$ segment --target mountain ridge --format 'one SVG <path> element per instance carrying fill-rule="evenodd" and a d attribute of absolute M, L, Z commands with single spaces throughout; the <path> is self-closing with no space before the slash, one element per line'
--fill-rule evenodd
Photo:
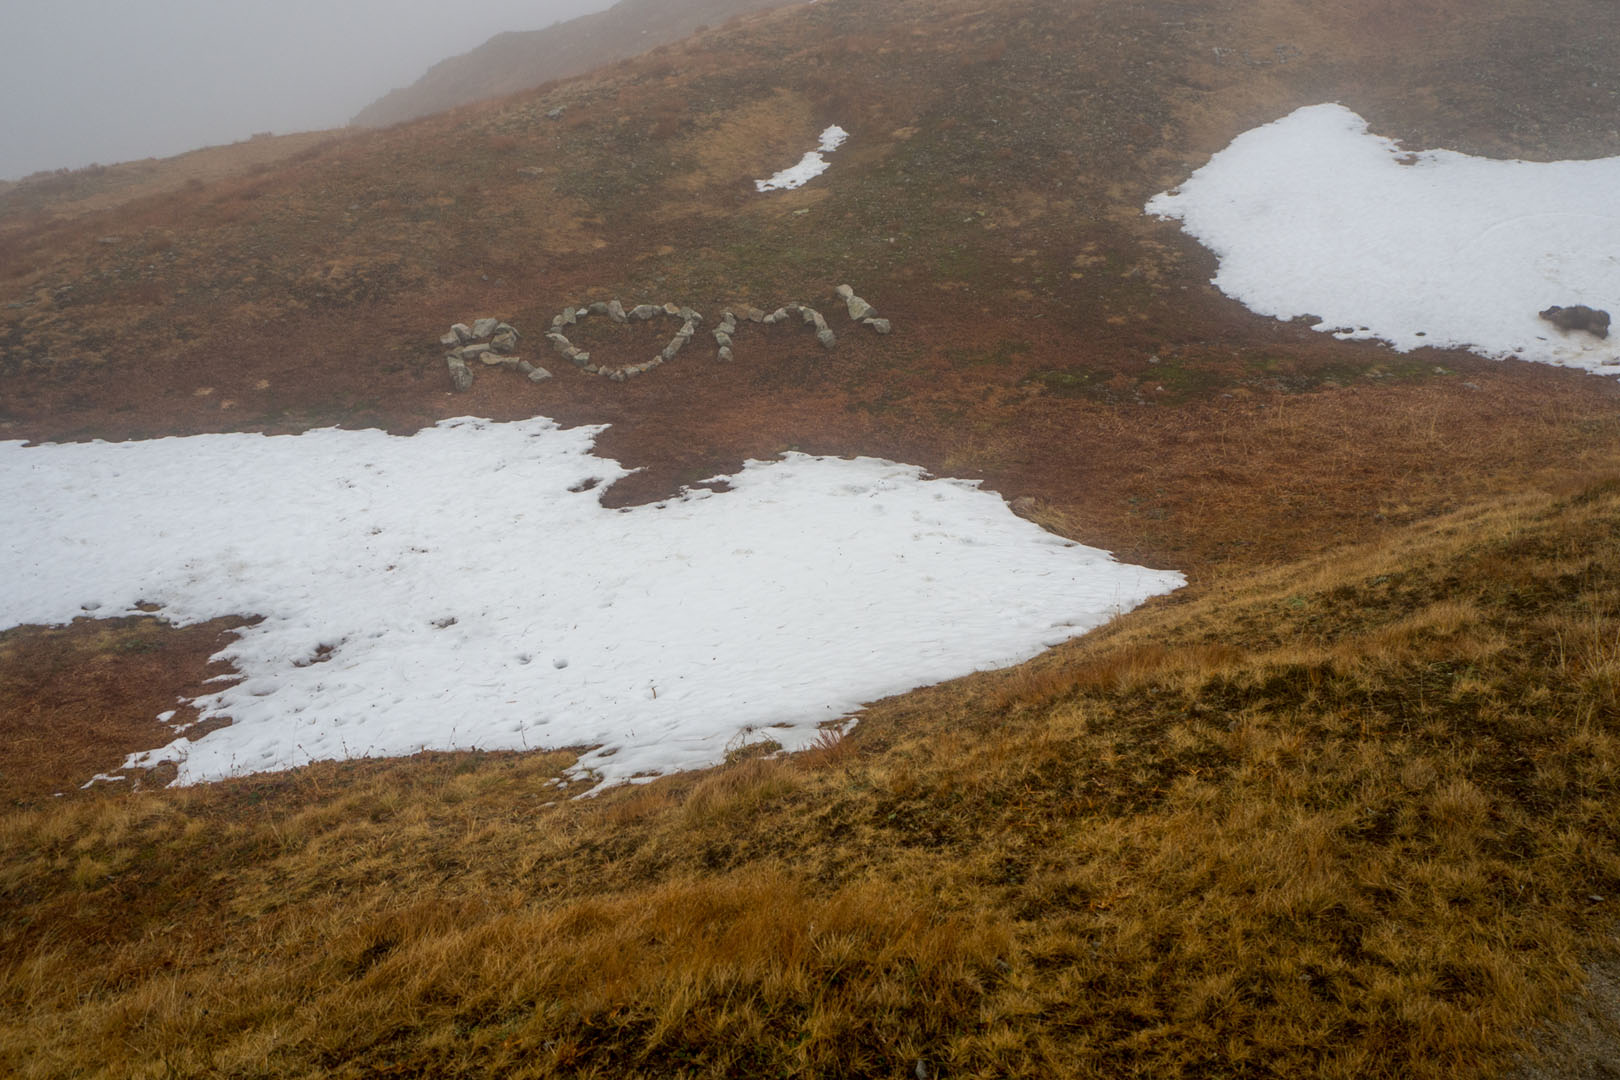
<path fill-rule="evenodd" d="M 410 86 L 393 90 L 357 113 L 350 123 L 363 127 L 386 127 L 452 108 L 533 88 L 552 80 L 575 76 L 680 39 L 700 29 L 745 14 L 785 6 L 802 0 L 622 0 L 610 8 L 537 30 L 501 32 L 469 52 L 440 61 Z"/>

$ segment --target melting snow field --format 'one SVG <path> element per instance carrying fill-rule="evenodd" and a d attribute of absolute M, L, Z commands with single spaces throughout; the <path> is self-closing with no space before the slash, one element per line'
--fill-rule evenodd
<path fill-rule="evenodd" d="M 782 170 L 767 180 L 756 180 L 756 188 L 760 192 L 798 188 L 828 169 L 829 165 L 824 156 L 837 150 L 849 138 L 849 133 L 840 127 L 835 125 L 826 129 L 821 135 L 818 149 L 806 153 L 799 163 L 788 169 Z"/>
<path fill-rule="evenodd" d="M 0 442 L 0 626 L 64 623 L 82 615 L 121 616 L 153 602 L 177 625 L 234 614 L 263 616 L 220 654 L 240 672 L 194 703 L 203 717 L 230 717 L 230 726 L 129 758 L 125 768 L 175 761 L 183 784 L 331 759 L 440 750 L 594 746 L 577 770 L 610 783 L 718 763 L 733 746 L 768 738 L 796 750 L 864 702 L 973 671 L 1016 663 L 1183 583 L 1181 575 L 1119 564 L 1105 552 L 1064 541 L 1011 514 L 999 497 L 963 480 L 930 479 L 911 465 L 791 455 L 779 462 L 749 462 L 725 493 L 698 489 L 659 505 L 614 511 L 599 505 L 600 489 L 627 471 L 591 451 L 600 428 L 563 429 L 543 418 L 507 424 L 459 418 L 404 438 L 376 431 L 317 430 L 299 436 L 213 435 L 116 444 L 43 445 Z"/>
<path fill-rule="evenodd" d="M 1404 153 L 1393 141 L 1368 133 L 1366 121 L 1340 105 L 1311 106 L 1240 136 L 1176 190 L 1158 195 L 1147 204 L 1148 213 L 1180 220 L 1187 231 L 1220 257 L 1214 285 L 1258 313 L 1287 319 L 1309 314 L 1323 320 L 1315 327 L 1343 338 L 1379 338 L 1403 352 L 1422 346 L 1465 347 L 1492 358 L 1517 358 L 1620 374 L 1620 335 L 1604 341 L 1584 332 L 1563 332 L 1537 317 L 1545 307 L 1583 304 L 1620 314 L 1620 158 L 1547 163 L 1489 160 L 1444 150 Z"/>

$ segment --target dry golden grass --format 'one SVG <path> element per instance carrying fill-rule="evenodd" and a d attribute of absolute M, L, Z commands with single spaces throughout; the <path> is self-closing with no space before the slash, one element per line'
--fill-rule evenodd
<path fill-rule="evenodd" d="M 331 764 L 206 788 L 126 794 L 14 812 L 0 823 L 0 1062 L 15 1076 L 819 1076 L 928 1075 L 1411 1077 L 1487 1076 L 1504 1067 L 1580 979 L 1581 963 L 1609 942 L 1620 897 L 1620 576 L 1620 493 L 1601 483 L 1578 493 L 1504 500 L 1408 529 L 1395 539 L 1164 600 L 1015 671 L 981 675 L 879 704 L 855 730 L 792 760 L 744 755 L 721 769 L 575 800 L 555 784 L 568 755 L 436 755 L 408 761 Z"/>

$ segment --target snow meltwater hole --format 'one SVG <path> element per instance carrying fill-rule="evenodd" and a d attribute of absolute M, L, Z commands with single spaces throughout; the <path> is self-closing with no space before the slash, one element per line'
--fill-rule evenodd
<path fill-rule="evenodd" d="M 796 165 L 777 173 L 769 179 L 755 181 L 757 190 L 762 193 L 772 191 L 798 188 L 828 169 L 829 165 L 824 156 L 837 150 L 849 138 L 849 133 L 835 124 L 829 127 L 821 134 L 818 149 L 806 153 Z"/>
<path fill-rule="evenodd" d="M 1464 347 L 1491 358 L 1511 357 L 1620 375 L 1620 158 L 1544 163 L 1479 158 L 1441 149 L 1407 153 L 1391 140 L 1371 134 L 1364 119 L 1340 105 L 1308 107 L 1241 135 L 1178 188 L 1152 198 L 1146 212 L 1175 220 L 1220 258 L 1214 285 L 1258 313 L 1288 319 L 1308 314 L 1322 320 L 1314 327 L 1343 338 L 1378 338 L 1403 352 L 1423 346 Z M 1537 315 L 1553 305 L 1599 307 L 1616 316 L 1617 335 L 1604 340 L 1583 331 L 1564 332 Z"/>
<path fill-rule="evenodd" d="M 544 418 L 506 424 L 461 417 L 403 438 L 378 431 L 318 430 L 295 436 L 227 434 L 137 442 L 35 446 L 0 441 L 0 627 L 134 614 L 143 601 L 179 625 L 232 614 L 263 616 L 220 653 L 239 672 L 193 703 L 205 717 L 228 717 L 231 725 L 128 758 L 125 768 L 175 761 L 182 785 L 330 759 L 436 750 L 589 747 L 575 774 L 614 783 L 717 763 L 736 745 L 770 739 L 792 751 L 810 744 L 823 722 L 843 717 L 870 700 L 982 669 L 1018 663 L 1184 582 L 1179 574 L 1119 564 L 1108 553 L 1060 539 L 1013 515 L 999 496 L 898 463 L 791 455 L 778 462 L 749 462 L 722 493 L 698 488 L 659 504 L 617 511 L 599 505 L 601 489 L 628 471 L 591 451 L 601 427 L 562 428 Z"/>

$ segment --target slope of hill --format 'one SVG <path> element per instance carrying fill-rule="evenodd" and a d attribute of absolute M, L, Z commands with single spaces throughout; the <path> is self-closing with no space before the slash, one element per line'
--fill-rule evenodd
<path fill-rule="evenodd" d="M 603 496 L 623 506 L 788 449 L 881 456 L 983 481 L 1051 530 L 1190 577 L 1190 588 L 1012 672 L 983 674 L 874 705 L 853 734 L 792 761 L 750 760 L 571 803 L 557 785 L 583 750 L 337 763 L 181 791 L 78 786 L 173 734 L 152 718 L 224 670 L 209 661 L 239 619 L 178 630 L 145 618 L 0 633 L 0 706 L 8 741 L 0 844 L 0 1060 L 16 1075 L 827 1075 L 1482 1076 L 1500 1074 L 1613 936 L 1620 884 L 1615 643 L 1620 394 L 1611 379 L 1447 350 L 1394 351 L 1254 315 L 1209 285 L 1216 258 L 1143 207 L 1245 131 L 1307 105 L 1337 100 L 1407 146 L 1541 160 L 1619 155 L 1620 31 L 1605 0 L 1304 6 L 1272 0 L 825 0 L 727 25 L 604 71 L 387 130 L 357 133 L 268 168 L 67 217 L 43 203 L 0 202 L 0 438 L 60 440 L 347 426 L 406 430 L 459 414 L 611 424 L 600 450 L 637 469 Z M 712 317 L 678 359 L 623 383 L 583 373 L 541 342 L 564 307 L 610 298 L 691 305 Z M 508 319 L 557 377 L 537 383 L 494 367 L 455 393 L 439 341 L 447 326 L 482 314 Z M 742 326 L 731 363 L 700 347 L 718 311 L 798 299 L 834 314 L 834 349 L 796 325 Z M 661 344 L 650 324 L 568 327 L 595 356 L 641 360 Z M 834 124 L 851 135 L 804 188 L 761 193 L 755 182 L 795 163 Z M 894 325 L 886 337 L 844 318 L 833 289 L 848 281 Z"/>
<path fill-rule="evenodd" d="M 608 10 L 580 17 L 540 30 L 502 33 L 471 52 L 439 62 L 410 87 L 395 89 L 357 114 L 351 123 L 367 127 L 384 127 L 459 106 L 532 88 L 548 81 L 570 77 L 680 39 L 707 26 L 721 24 L 741 14 L 782 6 L 796 0 L 621 0 Z"/>

